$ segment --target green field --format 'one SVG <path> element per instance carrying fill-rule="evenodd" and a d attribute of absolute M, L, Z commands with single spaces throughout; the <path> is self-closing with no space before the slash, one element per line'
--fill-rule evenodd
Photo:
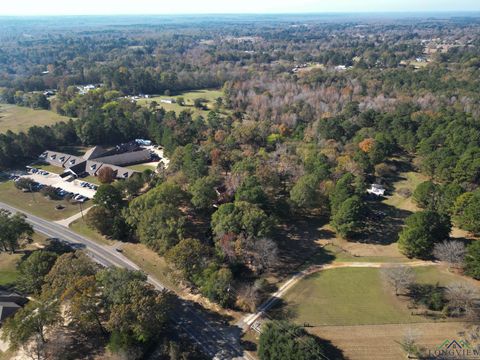
<path fill-rule="evenodd" d="M 188 110 L 189 109 L 195 114 L 201 115 L 205 117 L 208 113 L 213 107 L 216 99 L 223 96 L 223 93 L 219 90 L 197 90 L 195 91 L 185 92 L 170 96 L 155 96 L 148 99 L 141 99 L 136 102 L 140 105 L 149 105 L 152 101 L 156 101 L 159 107 L 163 107 L 167 111 L 174 111 L 178 113 L 184 110 Z M 209 110 L 202 110 L 198 109 L 193 106 L 194 100 L 200 98 L 207 100 L 206 104 Z M 185 101 L 185 105 L 181 107 L 178 103 L 171 104 L 161 103 L 160 101 L 163 99 L 176 99 L 179 97 L 183 97 Z"/>
<path fill-rule="evenodd" d="M 428 180 L 428 177 L 420 173 L 411 171 L 409 172 L 400 173 L 399 175 L 402 179 L 394 184 L 394 192 L 392 196 L 387 198 L 384 202 L 388 205 L 404 210 L 413 211 L 417 211 L 418 207 L 414 204 L 411 197 L 404 197 L 399 194 L 399 190 L 404 189 L 408 189 L 412 194 L 418 185 L 423 182 Z"/>
<path fill-rule="evenodd" d="M 340 268 L 338 269 L 326 270 L 312 275 L 302 280 L 289 291 L 285 297 L 286 307 L 284 311 L 296 322 L 302 324 L 306 322 L 313 326 L 330 325 L 353 325 L 422 322 L 427 319 L 411 315 L 411 311 L 394 296 L 392 291 L 385 286 L 380 270 L 376 268 Z"/>
<path fill-rule="evenodd" d="M 312 265 L 313 264 L 319 264 L 323 263 L 321 257 L 331 257 L 332 260 L 336 262 L 366 262 L 389 263 L 397 263 L 406 262 L 410 260 L 406 257 L 400 256 L 396 257 L 388 256 L 373 256 L 354 256 L 338 247 L 334 245 L 330 244 L 323 248 L 324 252 L 319 254 L 318 256 L 314 256 L 308 263 Z"/>
<path fill-rule="evenodd" d="M 22 251 L 14 254 L 6 253 L 0 253 L 0 286 L 8 286 L 13 284 L 17 279 L 19 274 L 18 272 L 17 265 L 23 255 Z M 27 245 L 27 249 L 32 250 L 36 250 L 38 249 L 34 244 L 44 245 L 46 242 L 46 237 L 37 233 L 32 234 L 32 244 Z"/>
<path fill-rule="evenodd" d="M 143 172 L 145 170 L 151 170 L 155 171 L 155 166 L 144 164 L 138 164 L 136 165 L 128 166 L 128 168 L 139 172 Z"/>
<path fill-rule="evenodd" d="M 83 181 L 98 185 L 101 185 L 101 183 L 97 177 L 90 175 L 83 178 L 79 178 L 80 181 Z"/>
<path fill-rule="evenodd" d="M 69 118 L 60 115 L 52 111 L 46 110 L 34 110 L 30 108 L 7 104 L 0 104 L 0 133 L 4 133 L 8 130 L 15 132 L 26 131 L 30 127 L 35 125 L 40 126 L 50 125 L 60 121 L 67 121 Z"/>
<path fill-rule="evenodd" d="M 17 189 L 12 181 L 8 181 L 6 182 L 0 183 L 0 202 L 6 203 L 19 209 L 49 220 L 59 220 L 67 218 L 79 212 L 79 205 L 70 203 L 68 201 L 64 200 L 55 201 L 47 199 L 39 192 L 29 193 L 25 193 Z M 55 206 L 59 204 L 63 205 L 65 208 L 62 210 L 56 210 Z M 85 209 L 88 205 L 84 204 Z"/>
<path fill-rule="evenodd" d="M 125 243 L 122 247 L 124 255 L 140 267 L 141 269 L 150 274 L 163 283 L 169 288 L 176 291 L 179 290 L 178 286 L 172 277 L 171 278 L 172 272 L 168 266 L 164 258 L 160 256 L 152 250 L 147 248 L 145 245 L 141 244 Z"/>
<path fill-rule="evenodd" d="M 67 154 L 80 157 L 84 155 L 86 151 L 87 151 L 92 147 L 86 146 L 62 146 L 58 147 L 58 149 L 59 152 L 67 153 Z"/>
<path fill-rule="evenodd" d="M 414 268 L 416 282 L 420 283 L 429 284 L 437 284 L 437 283 L 441 286 L 447 286 L 453 283 L 471 282 L 472 283 L 475 281 L 470 278 L 464 278 L 448 271 L 446 267 L 427 266 L 421 267 Z M 480 281 L 476 283 L 480 285 Z"/>
<path fill-rule="evenodd" d="M 0 253 L 0 286 L 8 286 L 13 284 L 17 280 L 18 276 L 17 264 L 23 255 L 19 253 L 16 254 Z"/>
<path fill-rule="evenodd" d="M 65 170 L 61 167 L 54 166 L 46 163 L 36 163 L 31 165 L 32 167 L 50 172 L 51 173 L 62 174 L 64 171 Z"/>

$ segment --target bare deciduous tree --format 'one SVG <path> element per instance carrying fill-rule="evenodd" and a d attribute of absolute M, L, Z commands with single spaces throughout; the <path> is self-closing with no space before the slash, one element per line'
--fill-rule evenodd
<path fill-rule="evenodd" d="M 254 312 L 261 299 L 260 292 L 256 286 L 247 284 L 239 288 L 237 299 L 235 304 L 244 311 Z"/>
<path fill-rule="evenodd" d="M 261 272 L 266 270 L 275 266 L 278 260 L 278 248 L 275 242 L 268 238 L 262 238 L 252 242 L 250 249 L 249 249 L 252 255 L 252 263 L 257 269 L 257 271 Z"/>
<path fill-rule="evenodd" d="M 446 262 L 453 267 L 462 267 L 464 260 L 466 251 L 465 246 L 462 242 L 458 241 L 444 241 L 441 243 L 439 243 L 434 246 L 433 254 L 438 260 Z"/>
<path fill-rule="evenodd" d="M 403 266 L 397 266 L 399 267 L 394 267 L 383 269 L 383 273 L 389 283 L 394 287 L 395 291 L 395 295 L 398 296 L 399 294 L 399 290 L 404 290 L 408 288 L 412 284 L 414 280 L 414 274 L 413 270 L 409 267 Z"/>
<path fill-rule="evenodd" d="M 479 294 L 477 289 L 473 286 L 469 284 L 465 283 L 456 283 L 448 286 L 446 290 L 446 298 L 448 302 L 448 307 L 449 313 L 453 316 L 461 316 L 463 315 L 470 319 L 473 319 L 479 316 L 480 309 L 479 298 Z"/>
<path fill-rule="evenodd" d="M 416 357 L 416 358 L 420 356 L 422 351 L 417 344 L 418 337 L 418 333 L 411 328 L 408 328 L 401 342 L 399 342 L 399 343 L 403 350 L 407 353 L 407 357 L 410 358 L 411 356 Z"/>

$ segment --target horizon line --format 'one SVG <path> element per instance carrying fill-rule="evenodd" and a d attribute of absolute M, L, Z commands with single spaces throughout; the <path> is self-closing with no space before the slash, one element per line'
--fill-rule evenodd
<path fill-rule="evenodd" d="M 112 17 L 120 16 L 124 17 L 147 16 L 215 16 L 242 15 L 247 16 L 270 15 L 355 15 L 359 14 L 363 15 L 370 14 L 436 14 L 451 14 L 460 13 L 467 15 L 466 13 L 472 13 L 472 15 L 480 15 L 480 8 L 475 10 L 468 9 L 450 10 L 401 10 L 382 10 L 348 11 L 329 11 L 307 12 L 223 12 L 187 13 L 168 12 L 162 13 L 140 13 L 136 14 L 120 13 L 116 14 L 106 13 L 98 13 L 52 14 L 5 14 L 1 14 L 0 18 L 16 17 L 20 18 L 33 17 L 93 17 L 99 16 Z"/>

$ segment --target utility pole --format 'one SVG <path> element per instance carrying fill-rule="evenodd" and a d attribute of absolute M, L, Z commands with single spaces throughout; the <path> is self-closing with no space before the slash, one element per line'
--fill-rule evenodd
<path fill-rule="evenodd" d="M 84 218 L 83 210 L 82 205 L 81 201 L 80 203 L 79 201 L 79 205 L 82 218 L 82 221 L 85 221 Z"/>
<path fill-rule="evenodd" d="M 34 203 L 36 202 L 34 194 L 31 183 L 30 182 L 29 187 L 30 191 L 32 195 L 32 198 Z"/>

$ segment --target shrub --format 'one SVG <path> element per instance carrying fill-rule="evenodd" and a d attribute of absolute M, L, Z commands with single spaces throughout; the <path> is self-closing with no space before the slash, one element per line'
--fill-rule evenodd
<path fill-rule="evenodd" d="M 434 285 L 428 284 L 414 284 L 410 286 L 409 295 L 413 300 L 416 304 L 420 304 L 426 307 L 431 310 L 436 311 L 442 311 L 447 303 L 445 297 L 444 290 L 438 284 Z"/>

